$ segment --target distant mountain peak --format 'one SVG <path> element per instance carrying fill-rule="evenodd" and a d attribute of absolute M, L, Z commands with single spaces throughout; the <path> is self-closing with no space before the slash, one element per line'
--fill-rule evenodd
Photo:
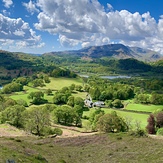
<path fill-rule="evenodd" d="M 48 54 L 53 55 L 67 55 L 72 56 L 70 55 L 81 57 L 95 58 L 107 57 L 121 59 L 133 58 L 138 60 L 150 62 L 152 61 L 156 61 L 162 59 L 163 59 L 163 56 L 158 53 L 148 49 L 144 49 L 139 47 L 132 47 L 126 46 L 122 44 L 106 44 L 108 45 L 96 46 L 91 46 L 83 48 L 79 50 L 75 50 L 59 52 L 55 52 L 47 53 L 48 56 Z"/>

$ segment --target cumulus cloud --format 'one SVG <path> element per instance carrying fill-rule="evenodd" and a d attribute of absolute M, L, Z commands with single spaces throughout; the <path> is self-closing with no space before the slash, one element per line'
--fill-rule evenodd
<path fill-rule="evenodd" d="M 41 37 L 36 35 L 35 31 L 34 31 L 30 28 L 28 23 L 24 22 L 21 18 L 13 19 L 12 19 L 1 14 L 0 15 L 0 41 L 2 45 L 12 45 L 14 44 L 20 46 L 18 47 L 23 47 L 28 46 L 33 47 L 40 46 L 41 38 Z"/>
<path fill-rule="evenodd" d="M 11 8 L 9 7 L 13 5 L 13 1 L 11 0 L 2 0 L 2 2 L 3 2 L 5 7 L 7 8 Z"/>
<path fill-rule="evenodd" d="M 23 2 L 22 4 L 27 10 L 29 12 L 33 15 L 35 12 L 39 12 L 39 9 L 37 9 L 36 4 L 36 3 L 30 0 L 28 3 Z"/>
<path fill-rule="evenodd" d="M 116 40 L 127 45 L 136 45 L 140 47 L 148 48 L 159 51 L 163 53 L 162 49 L 163 35 L 163 20 L 161 16 L 158 24 L 155 20 L 150 14 L 149 11 L 143 14 L 137 13 L 139 12 L 132 13 L 126 10 L 114 11 L 112 6 L 109 3 L 106 10 L 97 0 L 53 0 L 49 1 L 45 0 L 37 0 L 37 7 L 39 7 L 40 11 L 38 15 L 38 23 L 34 24 L 36 29 L 49 32 L 51 34 L 59 34 L 59 40 L 63 46 L 75 46 L 81 44 L 83 47 L 93 45 L 102 45 L 110 43 Z"/>

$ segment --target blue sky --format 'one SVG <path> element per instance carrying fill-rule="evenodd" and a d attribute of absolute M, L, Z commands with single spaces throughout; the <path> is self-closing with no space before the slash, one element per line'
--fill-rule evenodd
<path fill-rule="evenodd" d="M 135 1 L 127 0 L 21 0 L 23 1 L 15 0 L 0 0 L 0 49 L 10 51 L 17 51 L 41 54 L 46 52 L 55 51 L 78 49 L 89 46 L 95 46 L 113 43 L 121 43 L 125 45 L 146 48 L 156 51 L 163 54 L 163 0 L 139 0 Z"/>

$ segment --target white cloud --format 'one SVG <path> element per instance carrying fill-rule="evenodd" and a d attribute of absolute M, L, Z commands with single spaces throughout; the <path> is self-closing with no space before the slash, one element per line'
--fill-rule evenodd
<path fill-rule="evenodd" d="M 24 22 L 21 18 L 13 19 L 12 19 L 1 14 L 0 15 L 0 44 L 7 46 L 15 46 L 15 45 L 19 47 L 19 48 L 27 46 L 28 47 L 40 47 L 41 41 L 41 37 L 38 35 L 36 35 L 35 31 L 34 31 L 30 28 L 28 23 Z"/>
<path fill-rule="evenodd" d="M 6 8 L 10 8 L 11 5 L 13 5 L 13 1 L 11 0 L 2 0 L 4 4 L 4 5 Z"/>
<path fill-rule="evenodd" d="M 155 20 L 150 14 L 149 12 L 143 14 L 137 13 L 139 12 L 132 13 L 126 10 L 117 11 L 113 11 L 113 7 L 108 3 L 107 6 L 108 11 L 96 0 L 79 0 L 81 1 L 73 0 L 53 0 L 49 1 L 45 0 L 37 0 L 37 7 L 39 7 L 40 11 L 38 15 L 38 20 L 39 22 L 35 24 L 35 28 L 43 31 L 47 31 L 51 34 L 59 34 L 59 38 L 60 42 L 63 46 L 75 46 L 79 44 L 83 46 L 97 45 L 101 45 L 116 41 L 122 42 L 128 45 L 137 45 L 140 47 L 144 47 L 163 52 L 162 50 L 163 48 L 163 20 L 161 16 L 158 24 Z"/>
<path fill-rule="evenodd" d="M 113 6 L 111 4 L 107 3 L 108 10 L 113 10 Z"/>
<path fill-rule="evenodd" d="M 35 12 L 39 12 L 39 9 L 37 9 L 35 2 L 34 2 L 31 0 L 27 3 L 23 2 L 22 4 L 27 10 L 29 12 L 33 15 Z"/>

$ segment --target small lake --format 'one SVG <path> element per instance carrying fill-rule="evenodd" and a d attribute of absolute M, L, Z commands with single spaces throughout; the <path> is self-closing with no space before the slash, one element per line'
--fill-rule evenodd
<path fill-rule="evenodd" d="M 100 76 L 101 78 L 106 79 L 111 79 L 124 78 L 131 78 L 131 76 L 119 75 L 115 76 Z"/>
<path fill-rule="evenodd" d="M 123 75 L 107 75 L 109 76 L 105 75 L 107 76 L 103 75 L 105 76 L 99 76 L 100 78 L 105 79 L 111 79 L 124 78 L 131 78 L 131 76 Z M 88 78 L 89 76 L 90 75 L 79 74 L 80 77 L 83 77 Z"/>

